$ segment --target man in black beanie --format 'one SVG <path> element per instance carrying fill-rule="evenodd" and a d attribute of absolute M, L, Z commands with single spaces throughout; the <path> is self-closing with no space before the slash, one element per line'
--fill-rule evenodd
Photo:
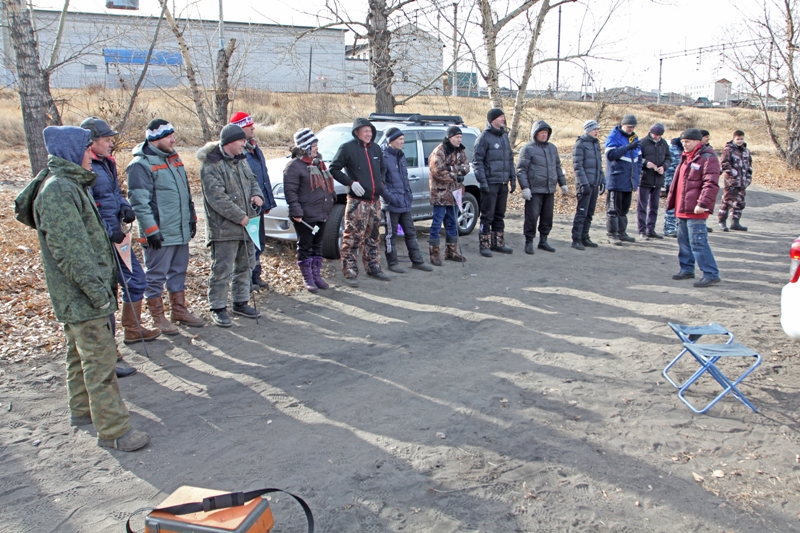
<path fill-rule="evenodd" d="M 516 187 L 516 177 L 512 149 L 506 132 L 504 111 L 498 108 L 493 108 L 487 114 L 487 125 L 485 130 L 480 134 L 475 143 L 472 165 L 480 188 L 481 211 L 479 240 L 480 252 L 484 257 L 492 257 L 492 250 L 509 255 L 514 251 L 505 245 L 504 234 L 504 219 L 509 191 L 513 193 Z"/>
<path fill-rule="evenodd" d="M 208 298 L 213 322 L 220 327 L 230 327 L 232 322 L 227 312 L 229 285 L 231 296 L 233 313 L 248 318 L 257 318 L 259 314 L 256 309 L 248 304 L 251 285 L 251 273 L 255 263 L 255 247 L 246 230 L 251 218 L 259 217 L 258 207 L 264 204 L 263 193 L 250 167 L 247 163 L 245 154 L 246 134 L 239 125 L 229 124 L 222 128 L 219 142 L 209 142 L 196 153 L 201 164 L 201 180 L 206 217 L 207 243 L 211 250 L 212 265 L 208 283 Z"/>

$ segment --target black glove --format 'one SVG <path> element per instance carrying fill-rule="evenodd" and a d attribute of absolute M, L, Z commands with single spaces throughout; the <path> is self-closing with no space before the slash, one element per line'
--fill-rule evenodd
<path fill-rule="evenodd" d="M 633 149 L 634 150 L 640 149 L 641 145 L 641 143 L 639 139 L 636 139 L 636 140 L 629 144 L 629 148 Z"/>
<path fill-rule="evenodd" d="M 516 180 L 513 178 L 511 178 L 510 181 L 510 193 L 512 194 L 515 192 L 516 188 Z"/>
<path fill-rule="evenodd" d="M 114 229 L 110 237 L 111 241 L 117 244 L 120 244 L 125 238 L 125 233 L 120 229 Z"/>
<path fill-rule="evenodd" d="M 464 176 L 458 175 L 455 179 L 456 183 L 461 184 L 464 182 Z"/>
<path fill-rule="evenodd" d="M 479 186 L 479 190 L 484 193 L 488 193 L 490 192 L 490 188 L 488 184 L 489 183 L 480 183 Z"/>
<path fill-rule="evenodd" d="M 601 182 L 599 185 L 599 195 L 605 194 L 604 193 L 606 189 L 606 186 L 604 182 Z"/>
<path fill-rule="evenodd" d="M 124 223 L 129 224 L 136 220 L 135 214 L 132 208 L 127 206 L 122 206 L 119 211 L 119 215 Z"/>
<path fill-rule="evenodd" d="M 196 234 L 197 228 L 197 221 L 193 220 L 189 222 L 190 230 L 190 238 L 194 238 Z"/>
<path fill-rule="evenodd" d="M 160 232 L 154 234 L 147 237 L 147 243 L 149 247 L 153 250 L 157 250 L 161 249 L 162 245 L 164 239 Z"/>

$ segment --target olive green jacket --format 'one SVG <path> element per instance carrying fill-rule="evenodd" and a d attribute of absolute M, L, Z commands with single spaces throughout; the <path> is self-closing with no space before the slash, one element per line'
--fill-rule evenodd
<path fill-rule="evenodd" d="M 34 202 L 34 213 L 47 285 L 57 321 L 65 323 L 81 322 L 109 316 L 116 311 L 116 284 L 117 270 L 112 248 L 104 225 L 89 191 L 97 178 L 96 174 L 62 158 L 50 155 L 48 159 L 48 170 L 50 175 L 43 184 Z"/>

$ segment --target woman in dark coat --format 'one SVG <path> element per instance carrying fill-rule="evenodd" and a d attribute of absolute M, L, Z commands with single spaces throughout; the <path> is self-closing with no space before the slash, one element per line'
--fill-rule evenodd
<path fill-rule="evenodd" d="M 328 289 L 329 286 L 321 276 L 322 255 L 322 243 L 326 220 L 335 202 L 334 185 L 331 175 L 317 150 L 319 142 L 313 131 L 307 128 L 302 128 L 294 134 L 295 146 L 292 150 L 292 160 L 285 166 L 283 179 L 285 197 L 289 207 L 289 214 L 293 222 L 298 239 L 297 244 L 297 263 L 303 276 L 305 289 L 313 293 L 320 289 Z M 312 230 L 316 226 L 318 231 Z"/>

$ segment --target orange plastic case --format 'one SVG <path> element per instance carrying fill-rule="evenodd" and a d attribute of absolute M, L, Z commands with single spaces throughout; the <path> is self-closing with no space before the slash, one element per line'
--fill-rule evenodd
<path fill-rule="evenodd" d="M 269 533 L 274 525 L 272 513 L 267 500 L 262 497 L 258 497 L 240 506 L 233 507 L 207 512 L 201 512 L 177 516 L 159 511 L 153 511 L 145 519 L 145 533 Z M 162 508 L 193 502 L 201 501 L 205 498 L 223 494 L 227 492 L 188 486 L 181 486 L 158 506 Z"/>

